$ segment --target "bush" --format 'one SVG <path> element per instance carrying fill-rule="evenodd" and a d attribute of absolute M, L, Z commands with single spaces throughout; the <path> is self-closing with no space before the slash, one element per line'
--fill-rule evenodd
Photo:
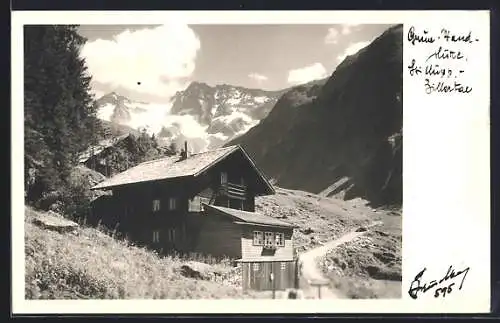
<path fill-rule="evenodd" d="M 73 183 L 67 187 L 63 194 L 62 201 L 63 206 L 61 211 L 65 214 L 67 214 L 72 218 L 76 220 L 81 219 L 87 217 L 90 213 L 91 207 L 92 197 L 86 183 Z"/>
<path fill-rule="evenodd" d="M 41 198 L 33 204 L 38 209 L 46 211 L 51 210 L 64 215 L 74 220 L 80 220 L 89 216 L 92 201 L 100 194 L 89 190 L 91 187 L 104 178 L 104 176 L 87 168 L 79 166 L 72 170 L 66 180 L 61 183 L 58 189 L 43 193 Z"/>

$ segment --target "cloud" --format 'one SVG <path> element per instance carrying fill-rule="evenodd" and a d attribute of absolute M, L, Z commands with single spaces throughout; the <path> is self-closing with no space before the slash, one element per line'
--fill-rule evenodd
<path fill-rule="evenodd" d="M 320 79 L 326 77 L 327 72 L 324 66 L 320 63 L 316 63 L 300 68 L 289 71 L 288 78 L 288 83 L 293 84 L 301 84 L 306 83 L 313 80 Z"/>
<path fill-rule="evenodd" d="M 344 36 L 346 36 L 350 34 L 355 30 L 360 29 L 358 28 L 362 25 L 356 24 L 343 24 L 339 25 L 335 25 L 335 27 L 332 27 L 328 28 L 328 30 L 327 34 L 324 39 L 325 44 L 337 44 L 340 39 Z"/>
<path fill-rule="evenodd" d="M 347 35 L 351 33 L 354 29 L 358 28 L 359 24 L 344 24 L 342 25 L 342 29 L 341 31 L 342 35 Z"/>
<path fill-rule="evenodd" d="M 268 80 L 268 77 L 264 75 L 256 73 L 251 73 L 247 76 L 250 78 L 256 81 L 258 82 L 256 83 L 260 83 Z"/>
<path fill-rule="evenodd" d="M 361 49 L 365 47 L 370 44 L 370 41 L 362 41 L 360 42 L 352 43 L 345 49 L 343 53 L 337 56 L 337 59 L 339 63 L 341 62 L 348 56 L 355 54 Z"/>
<path fill-rule="evenodd" d="M 336 44 L 338 41 L 339 32 L 336 27 L 332 27 L 328 29 L 328 32 L 325 38 L 325 43 L 328 44 Z"/>
<path fill-rule="evenodd" d="M 197 53 L 200 48 L 200 41 L 192 29 L 183 24 L 171 24 L 156 27 L 132 31 L 126 30 L 116 36 L 111 40 L 98 39 L 87 43 L 83 48 L 81 54 L 86 60 L 94 84 L 100 84 L 102 88 L 121 88 L 136 94 L 142 94 L 146 96 L 158 96 L 167 99 L 183 87 L 195 69 L 195 61 Z"/>

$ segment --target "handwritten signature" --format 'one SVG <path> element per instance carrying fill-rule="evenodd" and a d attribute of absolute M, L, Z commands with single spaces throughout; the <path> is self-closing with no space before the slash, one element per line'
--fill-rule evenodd
<path fill-rule="evenodd" d="M 454 266 L 449 266 L 448 270 L 445 276 L 439 280 L 432 280 L 429 282 L 423 282 L 422 277 L 426 270 L 426 267 L 417 274 L 412 282 L 408 291 L 409 295 L 414 299 L 417 299 L 419 293 L 425 293 L 433 289 L 434 289 L 434 297 L 436 298 L 440 296 L 444 297 L 452 292 L 453 292 L 455 284 L 452 280 L 462 275 L 462 279 L 458 290 L 461 290 L 466 277 L 468 273 L 470 268 L 468 267 L 464 269 L 457 271 L 452 267 Z"/>

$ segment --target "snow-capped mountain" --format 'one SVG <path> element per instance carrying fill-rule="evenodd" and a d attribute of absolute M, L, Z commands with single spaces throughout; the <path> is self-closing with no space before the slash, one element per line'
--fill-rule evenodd
<path fill-rule="evenodd" d="M 128 125 L 132 120 L 132 115 L 142 114 L 147 112 L 147 104 L 140 102 L 135 102 L 125 97 L 120 95 L 115 92 L 111 92 L 101 97 L 98 101 L 99 108 L 98 111 L 98 117 L 101 119 L 119 124 L 124 124 Z"/>
<path fill-rule="evenodd" d="M 155 133 L 160 141 L 181 143 L 187 139 L 191 150 L 198 151 L 219 147 L 229 140 L 243 134 L 266 117 L 284 91 L 267 91 L 256 89 L 251 89 L 223 84 L 212 87 L 204 83 L 193 82 L 183 91 L 177 92 L 168 104 L 157 104 L 133 101 L 115 92 L 107 94 L 97 100 L 99 107 L 98 118 L 117 124 L 129 126 L 135 129 L 145 128 L 151 133 Z"/>

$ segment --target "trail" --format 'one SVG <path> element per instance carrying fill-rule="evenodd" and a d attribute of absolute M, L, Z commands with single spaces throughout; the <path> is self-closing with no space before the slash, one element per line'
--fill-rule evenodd
<path fill-rule="evenodd" d="M 328 242 L 320 246 L 307 251 L 303 253 L 299 256 L 299 267 L 300 269 L 299 288 L 303 291 L 305 298 L 318 298 L 318 287 L 313 285 L 317 282 L 325 284 L 320 290 L 321 299 L 346 298 L 339 291 L 331 288 L 328 284 L 329 280 L 323 276 L 317 262 L 318 258 L 322 257 L 330 251 L 338 246 L 353 240 L 358 237 L 366 233 L 369 228 L 382 224 L 382 221 L 376 221 L 365 227 L 367 230 L 359 232 L 353 231 L 337 239 Z"/>

